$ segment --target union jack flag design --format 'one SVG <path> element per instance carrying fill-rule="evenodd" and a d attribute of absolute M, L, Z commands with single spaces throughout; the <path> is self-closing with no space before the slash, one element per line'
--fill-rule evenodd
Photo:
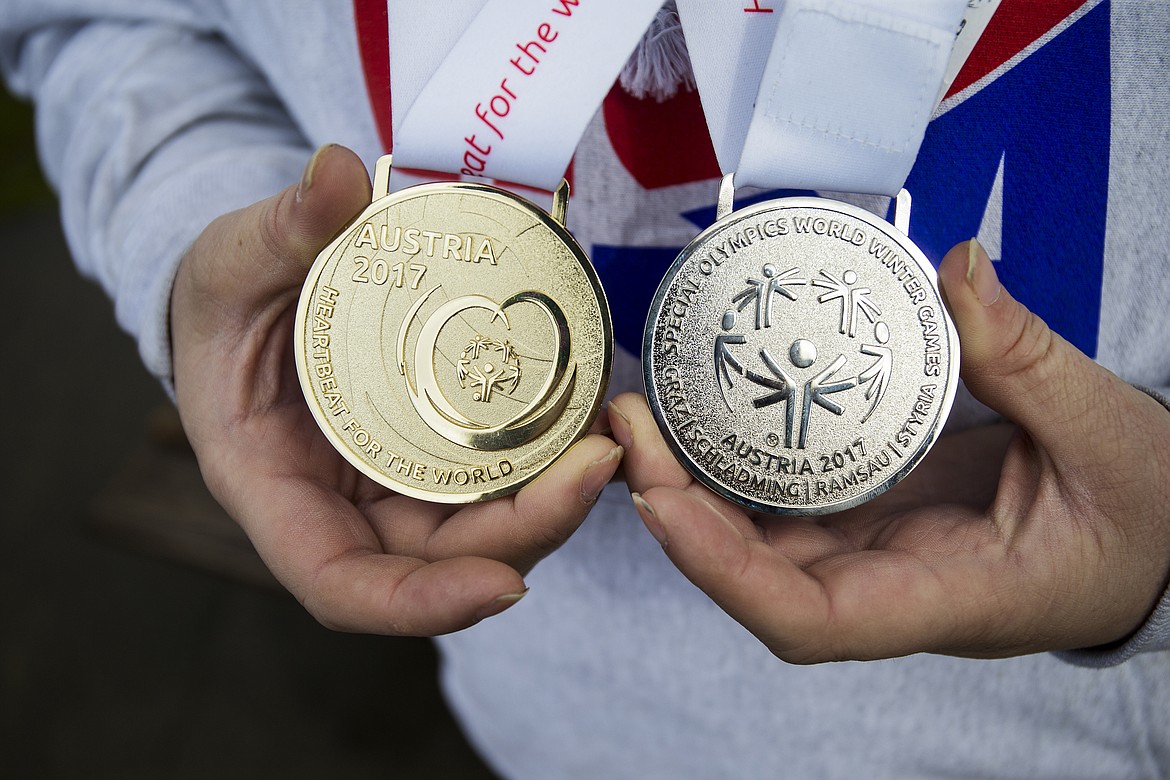
<path fill-rule="evenodd" d="M 935 265 L 954 244 L 976 235 L 995 261 L 1005 287 L 1090 357 L 1096 354 L 1101 301 L 1110 151 L 1110 1 L 1035 3 L 1005 0 L 936 112 L 906 186 L 914 198 L 910 235 Z M 615 87 L 602 109 L 607 132 L 617 158 L 639 186 L 651 191 L 719 177 L 696 93 L 684 93 L 664 103 L 633 98 Z M 657 283 L 682 246 L 601 243 L 591 245 L 591 256 L 609 295 L 619 345 L 637 356 L 645 314 Z M 679 212 L 698 230 L 714 221 L 714 186 L 710 187 L 711 205 Z M 754 195 L 742 204 L 768 198 L 811 193 L 779 190 Z"/>

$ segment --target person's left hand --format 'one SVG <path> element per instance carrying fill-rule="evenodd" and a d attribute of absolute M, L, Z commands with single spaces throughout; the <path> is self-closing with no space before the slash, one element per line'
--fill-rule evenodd
<path fill-rule="evenodd" d="M 1082 354 L 1003 290 L 985 253 L 975 244 L 956 247 L 944 260 L 938 273 L 961 338 L 963 378 L 974 396 L 1019 426 L 1002 424 L 942 437 L 916 471 L 888 493 L 851 511 L 797 520 L 748 512 L 708 491 L 673 459 L 641 395 L 626 394 L 609 405 L 615 439 L 626 447 L 625 474 L 642 519 L 679 570 L 782 659 L 798 663 L 890 657 L 924 651 L 975 657 L 996 657 L 1114 643 L 1133 633 L 1157 602 L 1170 572 L 1170 412 Z"/>

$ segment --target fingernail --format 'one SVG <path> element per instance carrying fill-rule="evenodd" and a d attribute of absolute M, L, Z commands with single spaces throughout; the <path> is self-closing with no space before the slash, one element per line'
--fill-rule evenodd
<path fill-rule="evenodd" d="M 475 619 L 478 622 L 501 613 L 516 603 L 524 597 L 528 591 L 526 587 L 522 592 L 506 594 L 497 597 L 488 603 L 477 612 Z"/>
<path fill-rule="evenodd" d="M 586 469 L 582 478 L 580 492 L 582 502 L 586 504 L 593 504 L 612 477 L 614 471 L 624 452 L 622 446 L 615 446 L 604 457 L 593 462 Z"/>
<path fill-rule="evenodd" d="M 667 537 L 665 529 L 652 506 L 638 493 L 634 492 L 630 496 L 646 528 L 660 545 L 664 547 L 667 545 Z"/>
<path fill-rule="evenodd" d="M 591 429 L 590 433 L 597 433 L 604 436 L 610 436 L 612 433 L 612 426 L 608 412 L 608 404 L 599 415 L 594 425 L 596 429 Z"/>
<path fill-rule="evenodd" d="M 611 402 L 608 407 L 610 414 L 610 420 L 614 439 L 621 445 L 628 450 L 632 445 L 632 424 L 628 417 L 623 413 L 621 409 Z M 617 424 L 614 425 L 615 419 L 615 415 Z"/>
<path fill-rule="evenodd" d="M 994 304 L 999 298 L 1002 288 L 993 265 L 986 252 L 976 239 L 972 238 L 968 243 L 968 267 L 966 276 L 967 282 L 978 299 L 985 307 Z"/>
<path fill-rule="evenodd" d="M 296 193 L 297 199 L 299 202 L 312 186 L 313 178 L 319 159 L 324 151 L 336 145 L 337 144 L 327 144 L 318 148 L 313 154 L 307 164 L 304 171 Z"/>

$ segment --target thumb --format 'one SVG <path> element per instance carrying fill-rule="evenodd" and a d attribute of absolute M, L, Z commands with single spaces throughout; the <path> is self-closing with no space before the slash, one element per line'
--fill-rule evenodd
<path fill-rule="evenodd" d="M 220 218 L 204 235 L 216 244 L 209 253 L 212 265 L 202 277 L 208 288 L 204 292 L 220 300 L 234 301 L 246 309 L 261 305 L 293 288 L 298 288 L 317 255 L 371 201 L 371 187 L 364 165 L 352 151 L 337 145 L 326 145 L 318 149 L 308 161 L 300 182 L 269 198 Z"/>
<path fill-rule="evenodd" d="M 269 224 L 281 229 L 272 247 L 284 251 L 289 258 L 307 259 L 300 276 L 320 250 L 342 230 L 371 200 L 371 187 L 364 165 L 355 153 L 342 146 L 331 144 L 320 147 L 309 160 L 300 181 L 290 195 L 288 190 L 269 203 L 270 210 Z"/>
<path fill-rule="evenodd" d="M 967 387 L 977 399 L 1019 425 L 1055 456 L 1081 461 L 1085 443 L 1119 397 L 1135 391 L 1051 330 L 1045 322 L 1012 297 L 999 281 L 996 270 L 982 247 L 973 239 L 952 249 L 943 259 L 938 274 L 959 334 L 961 347 L 961 374 Z"/>

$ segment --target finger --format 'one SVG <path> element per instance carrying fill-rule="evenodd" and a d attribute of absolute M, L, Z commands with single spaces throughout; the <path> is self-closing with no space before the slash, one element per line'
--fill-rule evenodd
<path fill-rule="evenodd" d="M 563 544 L 580 525 L 621 462 L 624 450 L 607 437 L 589 435 L 574 445 L 539 477 L 512 496 L 470 506 L 452 515 L 438 528 L 426 547 L 426 557 L 431 560 L 470 555 L 494 559 L 506 563 L 521 572 L 527 572 L 539 561 Z"/>
<path fill-rule="evenodd" d="M 335 630 L 403 636 L 435 636 L 463 629 L 505 610 L 524 597 L 526 590 L 518 574 L 506 565 L 488 559 L 469 557 L 427 563 L 414 559 L 362 551 L 355 551 L 329 561 L 317 571 L 311 585 L 301 593 L 293 591 L 307 610 L 324 625 Z"/>
<path fill-rule="evenodd" d="M 631 491 L 642 493 L 656 486 L 683 488 L 692 483 L 692 477 L 673 455 L 649 409 L 645 397 L 637 393 L 625 393 L 614 398 L 609 405 L 610 419 L 615 440 L 625 448 L 624 469 L 625 477 Z"/>
<path fill-rule="evenodd" d="M 218 405 L 214 412 L 261 406 L 274 399 L 289 400 L 300 398 L 295 381 L 288 382 L 293 368 L 287 343 L 292 337 L 293 302 L 315 257 L 370 199 L 370 184 L 363 165 L 353 153 L 337 145 L 320 148 L 308 162 L 301 182 L 268 199 L 219 218 L 205 229 L 180 264 L 171 299 L 172 345 L 174 349 L 176 393 L 188 419 L 195 411 L 191 405 L 198 397 L 231 399 Z M 224 385 L 222 376 L 211 376 L 205 366 L 227 361 L 243 369 L 238 377 L 244 382 Z M 263 377 L 254 383 L 252 375 Z"/>
<path fill-rule="evenodd" d="M 258 481 L 230 507 L 267 565 L 287 589 L 324 625 L 338 630 L 400 635 L 436 635 L 467 627 L 516 603 L 526 590 L 522 579 L 514 569 L 496 561 L 472 557 L 433 562 L 386 552 L 358 510 L 332 490 L 313 482 L 288 478 Z"/>
<path fill-rule="evenodd" d="M 744 534 L 718 511 L 691 492 L 658 487 L 634 502 L 643 520 L 659 540 L 669 558 L 686 577 L 781 658 L 798 664 L 833 660 L 886 658 L 923 650 L 948 650 L 964 635 L 958 619 L 994 608 L 979 601 L 979 585 L 986 583 L 982 570 L 968 559 L 947 562 L 945 569 L 936 569 L 906 550 L 834 550 L 834 541 L 812 525 L 796 525 L 763 541 Z M 784 547 L 791 544 L 810 557 L 807 561 L 793 560 Z"/>
<path fill-rule="evenodd" d="M 742 508 L 718 496 L 694 478 L 681 464 L 668 447 L 644 397 L 636 393 L 626 393 L 610 402 L 611 418 L 615 439 L 626 446 L 627 452 L 623 462 L 623 476 L 631 493 L 638 494 L 658 486 L 682 489 L 691 493 L 748 538 L 761 538 L 763 531 Z"/>
<path fill-rule="evenodd" d="M 1105 419 L 1123 416 L 1117 413 L 1123 398 L 1128 404 L 1138 392 L 1098 365 L 1050 329 L 1045 322 L 1012 297 L 1000 283 L 993 265 L 982 248 L 974 240 L 951 249 L 939 267 L 939 277 L 960 336 L 962 377 L 975 397 L 1022 427 L 1059 462 L 1080 463 L 1093 448 L 1084 447 Z"/>
<path fill-rule="evenodd" d="M 596 434 L 604 436 L 612 436 L 612 429 L 607 408 L 603 408 L 594 419 L 588 431 L 591 434 Z"/>
<path fill-rule="evenodd" d="M 307 164 L 299 183 L 266 200 L 220 218 L 212 230 L 205 232 L 206 240 L 218 243 L 213 247 L 199 247 L 210 250 L 212 260 L 201 278 L 205 283 L 205 294 L 214 298 L 238 301 L 239 309 L 246 312 L 274 296 L 299 287 L 316 256 L 371 200 L 371 188 L 365 167 L 352 151 L 336 145 L 326 145 L 317 150 Z"/>
<path fill-rule="evenodd" d="M 635 504 L 642 519 L 672 562 L 688 579 L 778 655 L 788 660 L 797 660 L 807 646 L 826 633 L 825 624 L 829 613 L 827 596 L 821 587 L 782 554 L 761 541 L 747 537 L 710 504 L 691 492 L 669 488 L 654 488 L 644 495 L 635 496 Z"/>

